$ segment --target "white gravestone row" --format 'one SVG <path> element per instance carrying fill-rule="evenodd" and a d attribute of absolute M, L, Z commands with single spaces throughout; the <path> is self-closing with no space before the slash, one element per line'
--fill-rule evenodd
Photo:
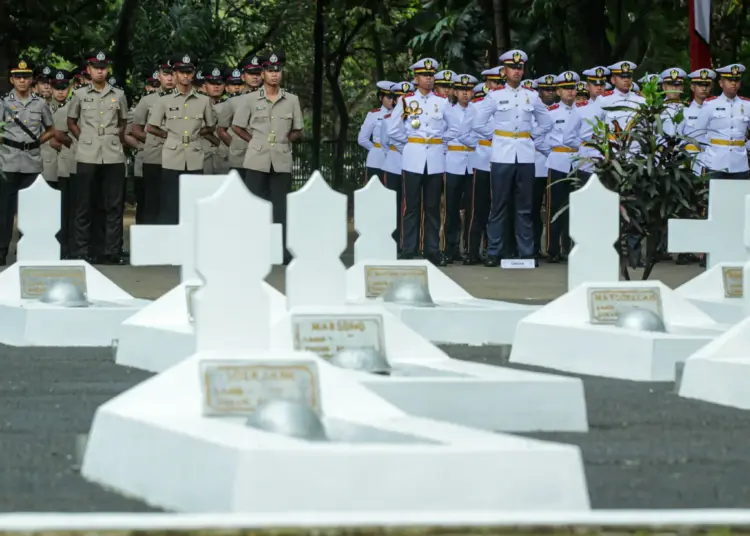
<path fill-rule="evenodd" d="M 201 283 L 194 266 L 194 251 L 197 228 L 195 215 L 198 201 L 215 193 L 228 179 L 238 177 L 234 171 L 227 175 L 181 175 L 180 180 L 180 220 L 178 225 L 136 225 L 131 227 L 131 263 L 137 266 L 166 265 L 181 265 L 181 284 L 124 322 L 117 335 L 116 363 L 158 373 L 195 352 L 195 338 L 190 311 L 195 287 Z M 280 264 L 283 259 L 281 252 L 281 225 L 273 224 L 271 228 L 271 257 L 274 264 Z M 283 295 L 265 282 L 263 286 L 272 303 L 272 309 L 277 314 L 285 309 L 285 299 Z M 257 253 L 264 245 L 248 234 L 243 242 L 229 246 Z"/>
<path fill-rule="evenodd" d="M 18 226 L 23 235 L 18 244 L 17 262 L 0 273 L 0 343 L 17 346 L 57 346 L 66 347 L 89 346 L 110 346 L 120 324 L 150 302 L 133 298 L 85 261 L 60 261 L 60 245 L 55 236 L 60 228 L 60 192 L 50 187 L 40 174 L 31 185 L 19 192 Z M 48 293 L 54 286 L 58 297 L 64 295 L 64 285 L 69 285 L 68 296 L 78 295 L 77 300 L 50 301 L 54 296 Z"/>
<path fill-rule="evenodd" d="M 579 283 L 565 294 L 519 322 L 511 354 L 511 362 L 544 367 L 576 373 L 642 381 L 668 381 L 675 379 L 675 366 L 722 332 L 724 328 L 697 307 L 659 281 L 620 281 L 616 253 L 611 245 L 616 237 L 619 218 L 619 203 L 601 184 L 596 176 L 592 176 L 586 186 L 571 197 L 571 235 L 583 255 L 571 255 L 569 262 L 570 284 Z M 633 331 L 615 325 L 621 313 L 633 308 L 650 309 L 665 322 L 667 332 Z"/>
<path fill-rule="evenodd" d="M 381 351 L 394 368 L 390 376 L 354 373 L 360 382 L 409 414 L 492 430 L 517 431 L 546 430 L 587 430 L 582 384 L 576 379 L 549 376 L 451 359 L 446 354 L 413 331 L 377 301 L 347 302 L 346 276 L 340 257 L 346 245 L 347 210 L 345 197 L 331 188 L 319 173 L 315 173 L 303 188 L 289 195 L 288 212 L 289 237 L 287 243 L 294 256 L 286 275 L 287 304 L 290 313 L 274 327 L 272 345 L 281 350 L 309 350 L 329 359 L 341 349 L 364 346 Z M 387 196 L 382 195 L 382 187 L 371 181 L 366 190 L 358 192 L 354 219 L 364 206 L 374 213 L 388 204 Z M 386 239 L 392 241 L 392 226 L 363 226 L 359 239 L 384 244 Z"/>
<path fill-rule="evenodd" d="M 270 269 L 270 247 L 254 252 L 233 246 L 252 233 L 260 245 L 271 243 L 270 204 L 251 196 L 237 178 L 232 178 L 212 197 L 199 201 L 197 220 L 196 269 L 203 283 L 195 294 L 196 354 L 104 404 L 96 412 L 83 461 L 82 474 L 91 481 L 153 505 L 183 512 L 279 512 L 283 511 L 370 512 L 374 522 L 382 512 L 478 511 L 491 509 L 532 510 L 542 503 L 551 510 L 584 510 L 590 508 L 579 448 L 484 432 L 406 415 L 359 384 L 348 371 L 339 369 L 311 353 L 268 349 L 271 319 L 269 303 L 261 282 Z M 327 441 L 312 441 L 246 425 L 245 418 L 257 412 L 260 402 L 275 398 L 307 402 L 323 424 Z M 302 256 L 316 254 L 317 249 L 309 247 Z M 357 486 L 352 478 L 368 485 Z"/>

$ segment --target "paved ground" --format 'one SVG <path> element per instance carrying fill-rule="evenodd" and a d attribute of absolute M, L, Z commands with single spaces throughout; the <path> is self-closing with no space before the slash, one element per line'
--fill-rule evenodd
<path fill-rule="evenodd" d="M 750 496 L 750 413 L 684 400 L 675 395 L 671 384 L 640 384 L 624 381 L 584 378 L 591 431 L 587 434 L 540 434 L 535 437 L 577 444 L 583 450 L 592 504 L 597 508 L 654 508 L 747 507 Z M 148 511 L 144 505 L 120 497 L 82 481 L 76 469 L 75 436 L 87 432 L 96 408 L 102 403 L 145 378 L 148 374 L 114 365 L 109 350 L 17 349 L 0 347 L 0 511 Z M 535 271 L 506 271 L 476 267 L 451 267 L 444 270 L 476 296 L 496 299 L 546 301 L 563 293 L 566 275 L 564 265 L 544 265 Z M 126 290 L 139 297 L 156 298 L 178 283 L 177 268 L 101 267 L 102 271 Z M 673 287 L 697 275 L 699 268 L 660 264 L 652 275 Z M 446 347 L 452 357 L 501 364 L 497 348 Z M 269 277 L 271 284 L 283 290 L 283 268 L 276 268 Z"/>

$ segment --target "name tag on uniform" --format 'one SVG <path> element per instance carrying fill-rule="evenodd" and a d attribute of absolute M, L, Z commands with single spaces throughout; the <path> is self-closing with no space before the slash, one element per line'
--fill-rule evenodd
<path fill-rule="evenodd" d="M 179 107 L 170 107 L 169 106 L 168 111 L 176 111 L 180 109 Z"/>
<path fill-rule="evenodd" d="M 259 105 L 254 109 L 258 110 L 262 110 L 266 109 L 266 106 L 264 105 Z"/>
<path fill-rule="evenodd" d="M 510 102 L 507 100 L 503 100 L 505 101 L 499 101 L 499 104 L 507 104 Z"/>
<path fill-rule="evenodd" d="M 725 111 L 725 108 L 716 108 L 717 111 Z"/>
<path fill-rule="evenodd" d="M 95 100 L 92 98 L 84 98 L 84 102 L 92 102 Z"/>
<path fill-rule="evenodd" d="M 559 120 L 554 121 L 557 123 L 563 123 L 567 120 L 563 119 L 559 119 Z"/>
<path fill-rule="evenodd" d="M 689 116 L 688 119 L 697 119 L 697 116 Z"/>

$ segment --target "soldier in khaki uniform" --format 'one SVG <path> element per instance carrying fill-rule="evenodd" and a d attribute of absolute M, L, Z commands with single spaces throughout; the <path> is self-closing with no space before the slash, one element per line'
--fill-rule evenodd
<path fill-rule="evenodd" d="M 45 100 L 31 92 L 33 66 L 28 60 L 21 59 L 10 65 L 10 79 L 13 89 L 6 95 L 0 99 L 0 121 L 5 122 L 0 139 L 0 172 L 4 175 L 0 183 L 0 265 L 4 267 L 12 236 L 14 219 L 16 214 L 18 191 L 30 185 L 42 170 L 40 145 L 56 135 L 54 127 L 51 109 Z"/>
<path fill-rule="evenodd" d="M 219 138 L 214 133 L 203 137 L 202 144 L 204 152 L 204 164 L 203 169 L 205 174 L 222 174 L 228 172 L 227 158 L 228 148 L 220 142 Z M 204 82 L 203 88 L 205 93 L 209 98 L 214 109 L 216 115 L 226 101 L 224 94 L 225 85 L 223 73 L 218 65 L 206 65 L 203 70 Z"/>
<path fill-rule="evenodd" d="M 229 148 L 228 162 L 230 168 L 244 176 L 244 161 L 248 146 L 247 142 L 232 130 L 232 121 L 238 109 L 249 106 L 248 101 L 251 93 L 258 90 L 262 82 L 262 74 L 263 70 L 260 57 L 256 55 L 247 55 L 240 63 L 240 68 L 232 73 L 242 77 L 241 78 L 244 83 L 244 90 L 242 94 L 232 96 L 227 105 L 222 107 L 218 112 L 217 134 Z"/>
<path fill-rule="evenodd" d="M 245 169 L 245 184 L 252 193 L 264 199 L 270 200 L 273 206 L 274 223 L 286 224 L 286 197 L 291 188 L 292 154 L 291 144 L 300 138 L 303 127 L 303 119 L 298 97 L 280 88 L 284 58 L 283 52 L 276 52 L 263 57 L 263 88 L 247 95 L 247 104 L 238 109 L 234 116 L 232 125 L 234 132 L 249 144 L 243 165 Z M 285 252 L 286 262 L 289 256 Z"/>
<path fill-rule="evenodd" d="M 70 235 L 72 208 L 71 172 L 75 163 L 75 158 L 71 151 L 72 138 L 68 135 L 67 118 L 67 105 L 69 101 L 72 76 L 70 72 L 60 69 L 53 71 L 51 80 L 52 94 L 54 105 L 53 118 L 60 142 L 60 149 L 57 153 L 57 182 L 51 184 L 56 184 L 61 193 L 61 227 L 58 239 L 61 244 L 61 258 L 65 259 L 69 258 L 71 247 Z"/>
<path fill-rule="evenodd" d="M 43 165 L 42 175 L 51 186 L 56 186 L 58 179 L 58 153 L 61 148 L 60 142 L 56 138 L 52 138 L 45 143 L 41 145 L 41 153 Z M 45 100 L 50 106 L 53 114 L 57 105 L 55 101 L 52 97 L 51 78 L 53 75 L 53 68 L 47 65 L 36 67 L 34 77 L 34 83 L 32 87 L 32 91 Z"/>
<path fill-rule="evenodd" d="M 143 223 L 148 224 L 156 224 L 158 219 L 160 200 L 162 165 L 162 156 L 164 139 L 146 132 L 149 118 L 155 104 L 161 96 L 166 95 L 175 88 L 175 79 L 174 70 L 168 58 L 164 58 L 158 65 L 158 72 L 153 73 L 160 83 L 160 91 L 152 92 L 140 99 L 134 111 L 132 133 L 134 137 L 144 144 L 143 157 L 144 207 Z"/>
<path fill-rule="evenodd" d="M 201 138 L 213 133 L 216 121 L 213 108 L 208 97 L 197 92 L 192 86 L 195 67 L 189 54 L 178 54 L 171 62 L 175 72 L 177 84 L 176 89 L 160 97 L 155 104 L 149 117 L 147 132 L 165 140 L 162 153 L 162 172 L 158 224 L 177 224 L 179 220 L 179 176 L 186 172 L 190 174 L 201 174 L 203 169 L 203 151 L 201 145 Z"/>
<path fill-rule="evenodd" d="M 77 154 L 78 169 L 74 188 L 76 192 L 75 208 L 74 249 L 72 253 L 73 258 L 87 259 L 113 265 L 124 265 L 126 261 L 121 251 L 123 231 L 123 198 L 125 175 L 123 141 L 128 109 L 127 102 L 123 91 L 113 87 L 107 82 L 109 62 L 107 51 L 97 50 L 87 56 L 87 70 L 91 77 L 91 83 L 75 91 L 68 110 L 68 129 L 78 139 Z M 106 216 L 102 259 L 94 258 L 91 252 L 93 213 L 97 200 L 93 198 L 96 191 L 95 184 L 101 188 Z"/>

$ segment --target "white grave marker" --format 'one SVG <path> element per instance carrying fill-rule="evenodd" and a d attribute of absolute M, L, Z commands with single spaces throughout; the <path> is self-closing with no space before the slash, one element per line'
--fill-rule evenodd
<path fill-rule="evenodd" d="M 669 220 L 668 241 L 669 252 L 684 253 L 703 252 L 707 253 L 707 269 L 723 262 L 736 262 L 743 263 L 750 259 L 750 254 L 746 250 L 744 240 L 745 224 L 745 197 L 750 194 L 750 181 L 712 179 L 709 184 L 708 220 L 695 219 L 691 220 L 675 219 Z"/>
<path fill-rule="evenodd" d="M 744 312 L 745 317 L 750 317 L 750 293 L 744 293 L 744 281 L 746 280 L 750 281 L 750 195 L 746 195 L 744 203 L 744 240 L 745 252 L 747 261 L 744 265 L 742 271 L 742 277 L 740 281 L 740 294 L 743 298 Z M 736 287 L 736 284 L 737 277 L 735 275 L 734 279 Z M 747 181 L 739 181 L 743 183 Z"/>
<path fill-rule="evenodd" d="M 392 235 L 396 227 L 397 210 L 396 192 L 385 187 L 377 176 L 373 176 L 364 187 L 354 192 L 355 211 L 354 216 L 354 223 L 355 229 L 359 235 L 354 244 L 354 253 L 355 263 L 366 260 L 386 261 L 397 260 L 397 245 Z"/>
<path fill-rule="evenodd" d="M 18 196 L 18 228 L 23 235 L 17 245 L 17 261 L 51 261 L 60 259 L 60 244 L 55 237 L 61 226 L 61 211 L 60 192 L 49 186 L 40 173 L 30 186 L 19 191 Z"/>
<path fill-rule="evenodd" d="M 193 309 L 197 351 L 218 349 L 235 350 L 267 349 L 269 345 L 270 321 L 270 301 L 262 282 L 271 270 L 272 208 L 270 203 L 250 194 L 237 174 L 225 182 L 213 196 L 197 201 L 195 258 L 197 273 L 205 283 L 193 295 Z M 251 230 L 255 247 L 241 247 L 247 240 L 247 230 Z M 212 282 L 210 287 L 204 286 L 207 279 Z"/>
<path fill-rule="evenodd" d="M 315 171 L 306 184 L 299 190 L 288 195 L 287 232 L 287 246 L 294 256 L 286 271 L 286 291 L 288 307 L 305 306 L 343 305 L 346 300 L 346 269 L 340 259 L 347 246 L 347 199 L 345 195 L 332 190 L 319 172 Z"/>
<path fill-rule="evenodd" d="M 270 268 L 270 225 L 270 210 L 265 202 L 251 198 L 237 178 L 230 181 L 215 195 L 199 202 L 196 270 L 206 279 L 194 298 L 200 352 L 105 403 L 95 414 L 81 469 L 83 477 L 115 491 L 165 509 L 183 512 L 269 512 L 309 510 L 347 513 L 368 510 L 374 520 L 388 511 L 429 513 L 438 510 L 479 512 L 502 505 L 505 510 L 533 510 L 543 503 L 548 510 L 586 510 L 590 508 L 580 448 L 478 430 L 406 414 L 362 386 L 350 371 L 339 369 L 310 353 L 259 350 L 262 337 L 268 335 L 269 312 L 251 301 L 262 296 L 263 276 Z M 245 414 L 270 392 L 318 403 L 328 441 L 310 441 L 248 426 L 230 410 L 239 406 Z M 305 361 L 317 365 L 291 379 L 279 382 L 272 378 L 260 388 L 247 366 L 262 366 L 279 371 L 291 361 Z M 260 255 L 233 246 L 245 236 L 259 237 Z M 239 375 L 218 375 L 218 368 L 234 362 L 241 370 Z M 368 484 L 353 494 L 352 479 Z M 552 387 L 548 381 L 534 392 Z M 463 485 L 445 486 L 445 482 L 459 482 Z M 205 413 L 220 413 L 222 417 L 209 417 Z"/>
<path fill-rule="evenodd" d="M 569 208 L 570 236 L 575 243 L 568 260 L 568 292 L 583 283 L 595 282 L 619 281 L 619 254 L 614 245 L 619 237 L 620 220 L 619 205 L 619 195 L 604 187 L 596 174 L 593 174 L 583 188 L 570 194 Z"/>

